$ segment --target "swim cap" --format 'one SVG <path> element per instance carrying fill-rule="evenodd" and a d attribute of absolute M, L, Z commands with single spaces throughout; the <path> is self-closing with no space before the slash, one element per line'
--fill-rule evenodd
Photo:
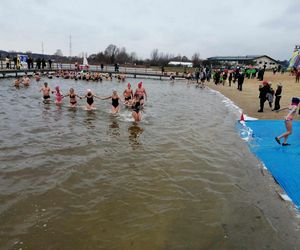
<path fill-rule="evenodd" d="M 131 84 L 129 83 L 126 85 L 129 87 L 131 87 Z"/>
<path fill-rule="evenodd" d="M 138 87 L 141 87 L 142 86 L 142 82 L 139 82 L 138 85 Z"/>
<path fill-rule="evenodd" d="M 59 86 L 56 86 L 55 88 L 58 92 L 59 90 Z"/>
<path fill-rule="evenodd" d="M 113 89 L 113 92 L 117 92 L 117 90 L 115 89 Z"/>
<path fill-rule="evenodd" d="M 296 97 L 293 97 L 292 100 L 292 104 L 297 104 L 298 105 L 300 101 L 300 99 Z"/>
<path fill-rule="evenodd" d="M 91 92 L 91 89 L 87 89 L 87 92 Z"/>
<path fill-rule="evenodd" d="M 263 85 L 267 85 L 269 83 L 267 81 L 263 81 Z"/>

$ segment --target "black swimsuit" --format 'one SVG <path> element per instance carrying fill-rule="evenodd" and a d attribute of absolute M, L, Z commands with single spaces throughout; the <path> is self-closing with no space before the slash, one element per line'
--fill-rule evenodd
<path fill-rule="evenodd" d="M 133 111 L 137 113 L 139 113 L 141 106 L 139 101 L 135 103 L 136 104 L 132 106 Z"/>
<path fill-rule="evenodd" d="M 119 106 L 119 100 L 118 102 L 119 98 L 112 98 L 112 105 L 115 109 L 116 108 Z"/>
<path fill-rule="evenodd" d="M 93 99 L 93 95 L 87 95 L 87 103 L 90 105 L 92 105 L 94 101 Z"/>
<path fill-rule="evenodd" d="M 77 102 L 75 98 L 76 98 L 76 95 L 75 94 L 71 95 L 70 93 L 70 103 L 73 105 L 75 105 Z M 73 100 L 72 101 L 72 99 L 73 99 Z"/>

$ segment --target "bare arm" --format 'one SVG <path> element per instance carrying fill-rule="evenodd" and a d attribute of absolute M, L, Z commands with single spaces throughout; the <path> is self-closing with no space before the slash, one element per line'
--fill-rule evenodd
<path fill-rule="evenodd" d="M 277 113 L 284 110 L 288 109 L 290 107 L 286 107 L 278 110 L 276 110 Z"/>
<path fill-rule="evenodd" d="M 111 96 L 107 97 L 99 97 L 99 99 L 104 100 L 111 99 L 113 97 Z"/>

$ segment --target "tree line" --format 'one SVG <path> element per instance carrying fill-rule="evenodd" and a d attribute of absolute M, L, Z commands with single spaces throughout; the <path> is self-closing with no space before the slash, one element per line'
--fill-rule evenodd
<path fill-rule="evenodd" d="M 139 58 L 135 52 L 127 52 L 126 47 L 118 47 L 113 44 L 111 44 L 106 47 L 106 49 L 97 53 L 92 54 L 87 57 L 89 64 L 121 64 L 150 66 L 166 66 L 170 61 L 191 62 L 196 66 L 205 65 L 206 60 L 202 60 L 200 57 L 200 53 L 197 52 L 190 58 L 184 55 L 182 57 L 180 54 L 175 56 L 176 55 L 161 52 L 157 49 L 153 49 L 150 55 L 150 58 L 144 59 Z M 69 63 L 73 63 L 77 62 L 80 63 L 85 53 L 80 53 L 80 56 L 74 56 L 70 57 L 64 56 L 61 49 L 57 49 L 57 51 L 52 55 L 47 54 L 34 53 L 30 51 L 24 52 L 9 51 L 9 52 L 4 51 L 0 51 L 0 59 L 4 59 L 8 55 L 11 59 L 19 54 L 26 54 L 34 60 L 43 59 L 48 60 L 50 59 L 56 62 Z"/>
<path fill-rule="evenodd" d="M 100 52 L 96 54 L 92 54 L 87 58 L 89 62 L 94 63 L 114 64 L 116 63 L 121 64 L 142 65 L 161 66 L 165 66 L 171 61 L 191 62 L 195 65 L 200 65 L 203 61 L 200 57 L 200 53 L 194 53 L 191 59 L 186 56 L 179 55 L 175 56 L 172 54 L 160 52 L 158 49 L 154 49 L 150 54 L 150 58 L 146 59 L 140 59 L 135 52 L 128 53 L 125 47 L 120 48 L 113 44 L 109 44 L 105 50 Z"/>

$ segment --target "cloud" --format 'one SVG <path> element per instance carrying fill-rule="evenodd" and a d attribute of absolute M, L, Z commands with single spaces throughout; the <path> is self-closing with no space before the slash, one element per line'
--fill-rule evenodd
<path fill-rule="evenodd" d="M 40 52 L 42 40 L 45 46 L 45 52 L 51 54 L 60 48 L 67 56 L 69 44 L 69 35 L 72 34 L 73 54 L 77 54 L 83 51 L 90 53 L 102 51 L 111 43 L 115 44 L 120 47 L 126 47 L 127 51 L 135 51 L 141 58 L 149 57 L 152 50 L 157 47 L 161 52 L 191 56 L 198 51 L 202 57 L 221 55 L 267 54 L 277 59 L 288 59 L 299 34 L 298 21 L 298 15 L 300 7 L 296 0 L 275 0 L 271 1 L 267 0 L 238 1 L 234 0 L 221 1 L 213 0 L 208 1 L 188 0 L 184 1 L 178 0 L 141 0 L 137 1 L 131 0 L 98 1 L 94 0 L 81 1 L 53 0 L 29 0 L 25 1 L 19 0 L 12 1 L 2 0 L 0 4 L 0 10 L 2 14 L 0 36 L 0 49 L 11 50 L 29 50 Z M 6 20 L 10 20 L 9 25 Z"/>

